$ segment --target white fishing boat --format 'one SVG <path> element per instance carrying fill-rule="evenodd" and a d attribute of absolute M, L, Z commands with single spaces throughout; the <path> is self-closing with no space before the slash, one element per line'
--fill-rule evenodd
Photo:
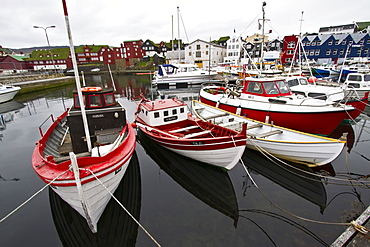
<path fill-rule="evenodd" d="M 3 103 L 12 100 L 16 94 L 20 91 L 21 88 L 17 86 L 14 86 L 6 84 L 1 84 L 0 82 L 0 103 Z"/>
<path fill-rule="evenodd" d="M 228 128 L 239 131 L 243 123 L 247 123 L 247 148 L 266 151 L 275 156 L 282 159 L 304 164 L 312 167 L 327 164 L 337 158 L 342 151 L 346 141 L 329 138 L 310 134 L 266 123 L 243 117 L 197 101 L 192 101 L 192 106 L 194 114 L 198 117 L 206 121 Z"/>

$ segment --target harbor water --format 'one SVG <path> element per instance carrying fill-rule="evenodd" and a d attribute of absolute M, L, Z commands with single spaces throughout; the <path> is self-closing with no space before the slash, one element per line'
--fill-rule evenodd
<path fill-rule="evenodd" d="M 270 160 L 258 152 L 246 150 L 241 161 L 233 170 L 226 172 L 175 154 L 157 145 L 137 132 L 138 142 L 134 157 L 115 195 L 161 246 L 329 246 L 347 227 L 346 223 L 356 219 L 370 204 L 370 122 L 367 114 L 363 114 L 353 122 L 341 124 L 330 136 L 338 138 L 347 132 L 347 144 L 336 160 L 322 167 L 310 168 L 300 165 Z M 111 200 L 98 224 L 98 234 L 92 234 L 81 216 L 72 209 L 41 181 L 31 166 L 31 158 L 35 144 L 40 138 L 39 125 L 51 115 L 57 117 L 71 105 L 73 85 L 62 88 L 25 96 L 0 105 L 0 220 L 15 210 L 11 215 L 0 223 L 0 246 L 156 246 L 150 237 L 128 217 L 124 211 L 115 201 Z M 133 123 L 136 104 L 132 98 L 141 94 L 151 97 L 181 97 L 188 102 L 200 92 L 196 87 L 178 90 L 151 91 L 150 75 L 114 75 L 117 99 L 125 106 L 128 120 Z M 110 75 L 86 76 L 86 83 L 90 86 L 113 87 Z M 46 130 L 47 124 L 42 127 L 42 131 Z M 23 202 L 27 202 L 16 210 Z"/>

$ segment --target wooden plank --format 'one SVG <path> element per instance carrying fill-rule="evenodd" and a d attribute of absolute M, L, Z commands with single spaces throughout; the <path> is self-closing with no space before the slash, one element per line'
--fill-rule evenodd
<path fill-rule="evenodd" d="M 227 116 L 230 114 L 226 113 L 222 113 L 218 114 L 210 116 L 204 118 L 202 119 L 207 120 L 219 117 Z"/>
<path fill-rule="evenodd" d="M 189 130 L 199 128 L 199 126 L 195 125 L 194 126 L 190 126 L 178 129 L 173 130 L 171 131 L 167 131 L 170 133 L 176 133 Z"/>
<path fill-rule="evenodd" d="M 284 133 L 283 132 L 282 130 L 275 130 L 273 131 L 267 132 L 260 134 L 256 135 L 256 137 L 261 138 L 267 137 L 272 135 Z"/>
<path fill-rule="evenodd" d="M 249 125 L 247 126 L 247 130 L 249 130 L 255 128 L 261 127 L 264 125 L 261 123 L 256 123 L 258 124 Z"/>
<path fill-rule="evenodd" d="M 209 130 L 205 130 L 207 131 L 198 132 L 190 134 L 184 136 L 183 139 L 187 139 L 191 138 L 205 134 L 212 132 Z"/>

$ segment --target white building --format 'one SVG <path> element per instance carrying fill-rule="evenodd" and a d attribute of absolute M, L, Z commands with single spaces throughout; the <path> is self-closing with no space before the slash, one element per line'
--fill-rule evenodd
<path fill-rule="evenodd" d="M 185 47 L 185 63 L 196 64 L 201 68 L 208 68 L 209 66 L 214 67 L 223 62 L 223 59 L 226 54 L 226 49 L 219 45 L 209 42 L 203 41 L 198 39 Z"/>
<path fill-rule="evenodd" d="M 239 37 L 235 35 L 235 32 L 232 37 L 227 41 L 227 48 L 226 55 L 224 58 L 224 63 L 231 63 L 235 65 L 239 65 L 240 61 L 241 61 L 243 52 L 242 51 L 244 42 L 240 36 Z"/>

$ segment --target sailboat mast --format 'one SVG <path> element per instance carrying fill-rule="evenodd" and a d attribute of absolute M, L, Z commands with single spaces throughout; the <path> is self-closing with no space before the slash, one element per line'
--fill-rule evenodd
<path fill-rule="evenodd" d="M 263 62 L 264 46 L 264 34 L 265 18 L 265 9 L 264 9 L 266 5 L 266 2 L 263 2 L 262 5 L 263 18 L 262 21 L 263 21 L 262 26 L 262 41 L 261 45 L 260 64 L 260 68 L 263 69 Z"/>
<path fill-rule="evenodd" d="M 179 65 L 181 62 L 181 51 L 180 36 L 180 28 L 179 13 L 179 8 L 177 5 L 177 9 L 178 25 L 178 52 L 179 58 L 178 56 L 179 61 Z"/>
<path fill-rule="evenodd" d="M 68 35 L 72 60 L 73 67 L 75 78 L 79 101 L 81 108 L 81 112 L 84 128 L 87 143 L 88 151 L 91 152 L 92 148 L 90 134 L 87 122 L 86 112 L 85 109 L 85 105 L 82 94 L 80 80 L 79 76 L 77 63 L 75 53 L 70 26 L 67 8 L 65 0 L 62 0 L 63 8 L 64 9 L 65 21 Z"/>

